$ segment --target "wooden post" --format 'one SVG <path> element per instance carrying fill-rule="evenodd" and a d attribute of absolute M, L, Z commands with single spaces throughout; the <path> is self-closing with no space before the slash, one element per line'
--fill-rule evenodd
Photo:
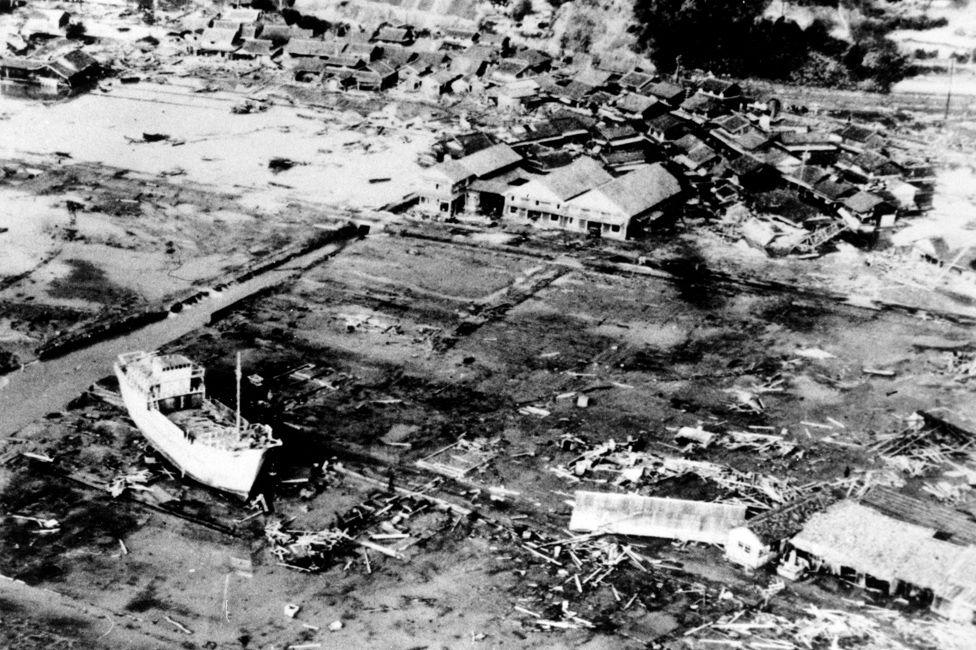
<path fill-rule="evenodd" d="M 236 387 L 236 417 L 235 428 L 239 440 L 241 436 L 241 357 L 241 353 L 238 351 L 236 355 L 236 367 L 235 371 Z"/>

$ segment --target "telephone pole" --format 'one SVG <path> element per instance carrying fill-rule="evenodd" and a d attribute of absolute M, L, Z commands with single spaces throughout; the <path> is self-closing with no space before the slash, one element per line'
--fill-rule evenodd
<path fill-rule="evenodd" d="M 954 69 L 955 59 L 953 55 L 950 55 L 950 69 L 946 103 L 944 114 L 944 124 L 947 123 L 949 114 L 952 92 L 952 85 L 954 74 Z"/>

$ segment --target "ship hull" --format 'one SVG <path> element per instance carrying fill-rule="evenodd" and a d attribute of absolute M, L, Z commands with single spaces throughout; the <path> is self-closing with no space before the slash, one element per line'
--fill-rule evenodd
<path fill-rule="evenodd" d="M 119 381 L 121 395 L 130 416 L 143 435 L 157 451 L 185 475 L 200 483 L 219 490 L 235 494 L 245 499 L 249 497 L 264 462 L 267 449 L 263 448 L 235 450 L 224 450 L 190 442 L 183 430 L 158 410 L 149 409 L 143 396 L 129 384 L 122 370 L 116 365 L 115 372 Z"/>

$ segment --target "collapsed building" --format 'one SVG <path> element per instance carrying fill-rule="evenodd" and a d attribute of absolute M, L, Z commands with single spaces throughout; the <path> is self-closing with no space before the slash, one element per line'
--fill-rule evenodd
<path fill-rule="evenodd" d="M 66 95 L 89 86 L 104 74 L 104 68 L 95 58 L 80 49 L 76 49 L 69 52 L 48 58 L 26 57 L 14 57 L 0 58 L 0 84 L 16 86 L 38 91 L 42 94 L 59 95 Z"/>
<path fill-rule="evenodd" d="M 740 526 L 733 528 L 725 541 L 725 552 L 728 560 L 749 569 L 759 569 L 780 557 L 789 539 L 800 531 L 811 516 L 820 511 L 835 499 L 829 492 L 816 492 L 806 497 L 770 510 L 749 519 Z"/>

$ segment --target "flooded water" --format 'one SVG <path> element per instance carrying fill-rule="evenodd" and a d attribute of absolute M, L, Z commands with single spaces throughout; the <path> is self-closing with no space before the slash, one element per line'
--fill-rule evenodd
<path fill-rule="evenodd" d="M 265 289 L 285 282 L 302 269 L 321 262 L 342 249 L 346 242 L 338 242 L 318 249 L 244 282 L 231 285 L 207 299 L 185 308 L 181 312 L 122 336 L 100 342 L 55 359 L 35 363 L 4 377 L 7 381 L 5 385 L 0 385 L 0 435 L 8 437 L 24 426 L 51 412 L 63 409 L 67 403 L 93 383 L 111 374 L 113 361 L 121 353 L 134 350 L 153 350 L 207 324 L 214 312 Z"/>

